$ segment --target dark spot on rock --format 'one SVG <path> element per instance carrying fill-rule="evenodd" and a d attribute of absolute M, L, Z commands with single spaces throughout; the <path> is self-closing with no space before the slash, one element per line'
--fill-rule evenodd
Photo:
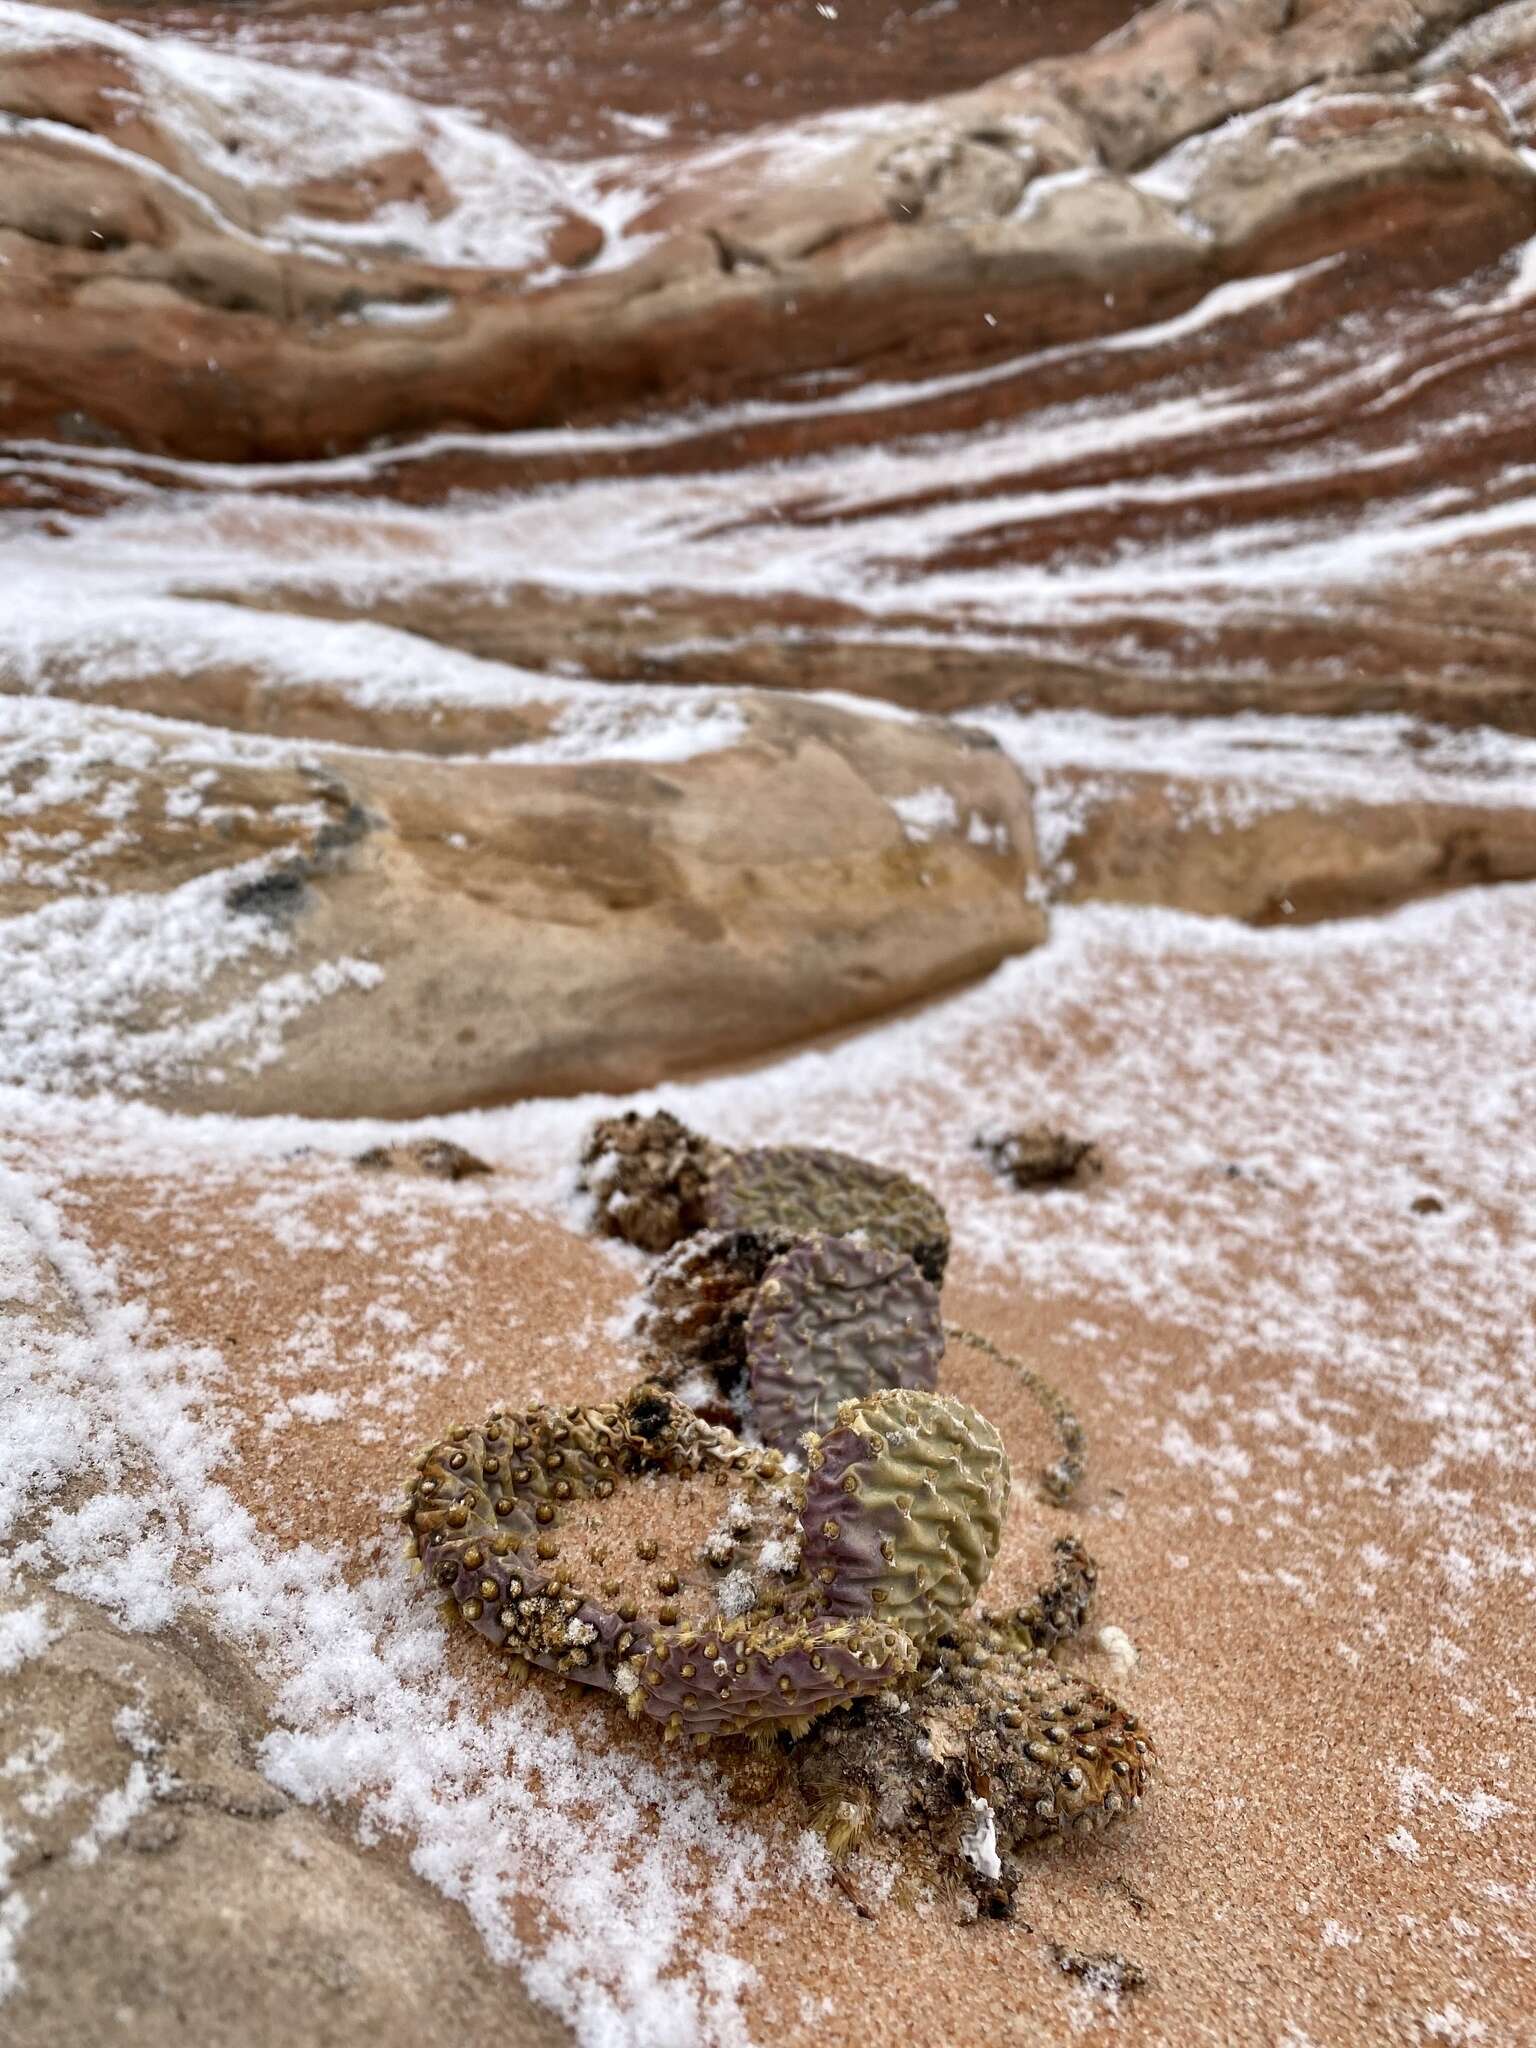
<path fill-rule="evenodd" d="M 225 899 L 226 908 L 233 913 L 253 913 L 275 918 L 294 916 L 300 906 L 307 886 L 307 874 L 303 864 L 294 862 L 238 885 L 227 892 Z"/>

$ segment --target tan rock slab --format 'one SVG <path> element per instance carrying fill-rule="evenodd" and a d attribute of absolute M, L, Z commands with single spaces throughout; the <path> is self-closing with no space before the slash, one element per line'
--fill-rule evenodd
<path fill-rule="evenodd" d="M 676 762 L 453 760 L 157 735 L 151 726 L 71 707 L 46 749 L 27 712 L 10 751 L 1 937 L 12 982 L 7 1063 L 47 1085 L 120 1088 L 181 1108 L 409 1117 L 512 1096 L 640 1085 L 847 1026 L 975 975 L 1042 939 L 1028 794 L 990 739 L 925 721 L 871 717 L 801 700 L 748 698 L 738 740 Z"/>

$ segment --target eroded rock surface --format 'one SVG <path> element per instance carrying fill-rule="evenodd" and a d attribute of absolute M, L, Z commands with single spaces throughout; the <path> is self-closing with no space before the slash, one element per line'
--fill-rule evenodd
<path fill-rule="evenodd" d="M 637 1085 L 844 1026 L 972 977 L 1043 938 L 1028 794 L 989 736 L 794 700 L 746 699 L 739 736 L 681 761 L 454 761 L 177 737 L 101 712 L 26 707 L 9 752 L 0 936 L 12 998 L 4 1038 L 8 1074 L 50 1085 L 123 1090 L 182 1107 L 405 1117 L 521 1095 Z"/>
<path fill-rule="evenodd" d="M 25 1579 L 0 1598 L 0 1626 L 29 1609 L 53 1639 L 6 1679 L 0 1714 L 0 1820 L 12 1852 L 0 1894 L 16 1980 L 0 2020 L 10 2048 L 34 2048 L 98 2033 L 106 2015 L 114 2039 L 146 2048 L 185 2039 L 225 2048 L 284 2038 L 323 2048 L 369 2039 L 385 2048 L 407 2048 L 438 2027 L 530 2048 L 567 2041 L 565 2029 L 525 1999 L 514 1976 L 493 1966 L 460 1910 L 411 1873 L 399 1844 L 365 1850 L 344 1824 L 292 1801 L 258 1768 L 270 1703 L 257 1676 L 192 1613 L 153 1636 L 124 1633 L 97 1608 Z"/>
<path fill-rule="evenodd" d="M 1242 790 L 1166 781 L 1152 775 L 1123 781 L 1113 795 L 1100 788 L 1084 822 L 1064 844 L 1063 900 L 1155 905 L 1260 923 L 1287 923 L 1369 913 L 1454 887 L 1536 878 L 1536 808 L 1443 804 L 1409 800 L 1315 805 L 1302 801 L 1246 816 Z"/>
<path fill-rule="evenodd" d="M 869 116 L 839 115 L 571 179 L 501 138 L 427 119 L 400 97 L 157 41 L 50 10 L 11 5 L 0 50 L 6 296 L 0 315 L 7 429 L 226 459 L 314 456 L 448 423 L 495 427 L 554 423 L 656 400 L 729 398 L 834 365 L 858 364 L 861 375 L 974 367 L 987 319 L 1015 349 L 1063 342 L 1186 308 L 1215 284 L 1394 240 L 1439 239 L 1454 275 L 1536 227 L 1536 186 L 1516 111 L 1477 75 L 1414 76 L 1479 0 L 1438 0 L 1407 17 L 1389 0 L 1299 8 L 1242 0 L 1193 11 L 1164 0 L 1092 52 L 1030 64 L 970 91 Z M 310 140 L 336 128 L 352 139 L 328 156 Z"/>
<path fill-rule="evenodd" d="M 1536 746 L 1511 736 L 1430 728 L 1399 719 L 1115 720 L 1072 714 L 997 715 L 985 716 L 1032 784 L 1048 889 L 1056 900 L 1156 905 L 1264 924 L 1366 914 L 1449 888 L 1536 878 Z"/>

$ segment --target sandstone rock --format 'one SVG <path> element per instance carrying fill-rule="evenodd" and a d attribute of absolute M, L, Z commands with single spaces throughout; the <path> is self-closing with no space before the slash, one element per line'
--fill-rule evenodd
<path fill-rule="evenodd" d="M 740 739 L 682 761 L 470 762 L 171 738 L 107 713 L 54 706 L 45 749 L 40 706 L 25 707 L 0 834 L 0 948 L 11 998 L 1 1039 L 7 1073 L 76 1088 L 112 1087 L 180 1107 L 408 1117 L 528 1094 L 642 1086 L 685 1069 L 740 1058 L 866 1018 L 979 973 L 1042 938 L 1027 792 L 991 739 L 925 722 L 863 716 L 806 700 L 744 698 Z"/>
<path fill-rule="evenodd" d="M 1154 775 L 1116 777 L 1111 785 L 1092 773 L 1064 771 L 1057 778 L 1058 798 L 1076 785 L 1089 791 L 1081 822 L 1060 844 L 1058 884 L 1062 900 L 1155 905 L 1269 925 L 1369 913 L 1467 884 L 1536 879 L 1536 805 L 1467 803 L 1395 797 L 1385 789 L 1379 801 L 1263 798 L 1241 788 Z"/>
<path fill-rule="evenodd" d="M 465 1915 L 410 1871 L 400 1845 L 363 1849 L 341 1820 L 295 1804 L 260 1775 L 256 1758 L 268 1724 L 264 1687 L 238 1656 L 190 1614 L 153 1637 L 122 1632 L 97 1609 L 24 1578 L 0 1598 L 0 1622 L 27 1607 L 55 1634 L 46 1651 L 7 1675 L 0 1721 L 0 1825 L 13 1852 L 0 1892 L 16 1981 L 0 2020 L 9 2048 L 38 2048 L 101 2031 L 134 2048 L 194 2040 L 213 2048 L 286 2040 L 298 2048 L 334 2048 L 365 2038 L 383 2048 L 410 2048 L 444 2026 L 457 2038 L 504 2039 L 517 2048 L 565 2042 L 565 2028 L 526 2001 L 514 1974 L 493 1967 Z"/>
<path fill-rule="evenodd" d="M 0 106 L 18 117 L 0 152 L 0 245 L 9 278 L 0 321 L 6 376 L 0 422 L 10 433 L 114 439 L 143 447 L 232 459 L 328 452 L 450 421 L 490 427 L 559 421 L 668 397 L 723 398 L 841 362 L 869 374 L 974 363 L 982 317 L 1004 317 L 1010 350 L 1107 330 L 1191 303 L 1214 282 L 1435 224 L 1454 269 L 1471 241 L 1491 255 L 1536 224 L 1536 177 L 1503 104 L 1404 75 L 1476 8 L 1473 0 L 1441 0 L 1406 17 L 1393 0 L 1293 10 L 1262 0 L 1191 10 L 1164 0 L 1089 55 L 1053 60 L 854 132 L 829 153 L 826 131 L 772 130 L 746 149 L 682 159 L 629 231 L 662 238 L 586 277 L 559 274 L 595 254 L 591 227 L 548 169 L 517 152 L 489 168 L 502 216 L 528 220 L 517 261 L 487 267 L 473 234 L 455 263 L 423 226 L 468 217 L 445 175 L 422 169 L 442 141 L 378 96 L 359 160 L 289 189 L 268 165 L 277 136 L 349 121 L 342 106 L 321 122 L 325 84 L 261 70 L 257 122 L 234 140 L 263 158 L 258 176 L 228 172 L 226 74 L 177 59 L 177 120 L 159 114 L 165 59 L 128 32 L 46 14 L 47 32 L 13 24 L 0 66 Z M 1318 86 L 1305 150 L 1262 132 L 1213 174 L 1190 213 L 1137 176 L 1191 134 Z M 307 248 L 354 204 L 373 208 L 381 229 L 370 248 L 345 221 L 350 261 L 324 261 Z M 1388 111 L 1362 130 L 1340 114 L 1364 81 Z M 397 195 L 414 190 L 415 252 L 391 237 Z M 102 133 L 111 113 L 109 154 L 68 127 Z M 289 245 L 278 232 L 297 218 L 306 235 Z"/>

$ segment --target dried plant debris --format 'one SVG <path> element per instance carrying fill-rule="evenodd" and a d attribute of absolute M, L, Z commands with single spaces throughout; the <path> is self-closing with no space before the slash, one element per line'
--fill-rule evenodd
<path fill-rule="evenodd" d="M 1149 1979 L 1142 1965 L 1114 1950 L 1084 1951 L 1051 1944 L 1051 1954 L 1054 1965 L 1065 1974 L 1079 1980 L 1091 1991 L 1112 2002 L 1126 1995 L 1146 1989 Z"/>
<path fill-rule="evenodd" d="M 988 1611 L 977 1626 L 981 1636 L 992 1648 L 1047 1651 L 1080 1633 L 1097 1588 L 1098 1571 L 1078 1537 L 1068 1536 L 1057 1539 L 1053 1547 L 1053 1574 L 1032 1597 L 1006 1613 Z"/>
<path fill-rule="evenodd" d="M 884 1691 L 833 1723 L 819 1726 L 792 1751 L 792 1767 L 834 1856 L 846 1856 L 879 1834 L 923 1834 L 939 1858 L 995 1913 L 1008 1911 L 1017 1874 L 1010 1866 L 1023 1848 L 1048 1836 L 1093 1834 L 1140 1808 L 1156 1761 L 1151 1741 L 1137 1719 L 1097 1688 L 1039 1656 L 993 1651 L 962 1634 L 949 1642 L 914 1687 Z"/>
<path fill-rule="evenodd" d="M 356 1156 L 354 1164 L 363 1170 L 429 1176 L 455 1182 L 471 1177 L 489 1174 L 493 1171 L 489 1164 L 453 1141 L 437 1136 L 410 1142 L 372 1147 Z"/>
<path fill-rule="evenodd" d="M 647 1115 L 632 1111 L 598 1122 L 589 1135 L 582 1159 L 581 1186 L 592 1194 L 599 1227 L 647 1252 L 660 1253 L 704 1226 L 704 1194 L 711 1174 L 726 1156 L 722 1148 L 692 1132 L 666 1110 Z"/>
<path fill-rule="evenodd" d="M 702 1373 L 712 1378 L 721 1395 L 732 1395 L 746 1368 L 746 1325 L 763 1278 L 773 1263 L 794 1241 L 781 1235 L 746 1232 L 704 1231 L 677 1244 L 649 1272 L 637 1334 L 649 1375 L 671 1386 L 690 1374 Z"/>
<path fill-rule="evenodd" d="M 931 1193 L 904 1174 L 831 1150 L 793 1146 L 758 1147 L 736 1152 L 694 1133 L 666 1110 L 644 1115 L 633 1111 L 600 1121 L 590 1133 L 583 1153 L 581 1186 L 593 1195 L 601 1229 L 657 1254 L 702 1229 L 793 1239 L 814 1235 L 861 1235 L 873 1244 L 907 1254 L 935 1287 L 941 1284 L 949 1249 L 949 1228 L 943 1210 Z"/>
<path fill-rule="evenodd" d="M 1103 1158 L 1096 1144 L 1042 1124 L 1024 1127 L 1014 1132 L 978 1137 L 976 1147 L 986 1156 L 996 1171 L 1020 1190 L 1081 1186 L 1103 1175 Z"/>

